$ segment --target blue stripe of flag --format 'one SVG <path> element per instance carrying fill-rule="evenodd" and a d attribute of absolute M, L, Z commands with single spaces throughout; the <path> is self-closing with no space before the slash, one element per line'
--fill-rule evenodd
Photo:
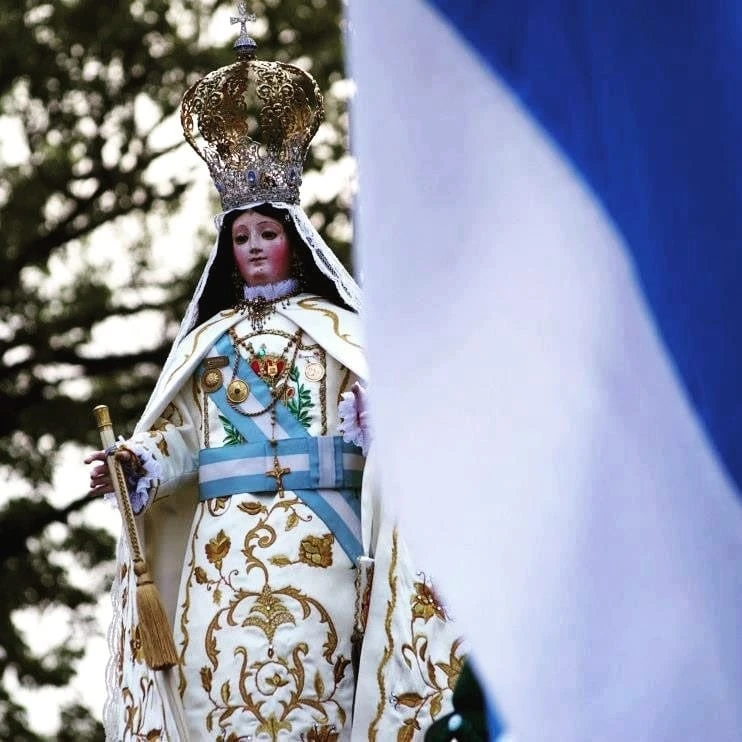
<path fill-rule="evenodd" d="M 640 282 L 660 332 L 692 402 L 739 489 L 742 484 L 742 406 L 738 398 L 742 374 L 742 344 L 739 340 L 742 298 L 742 5 L 734 0 L 707 3 L 694 0 L 652 3 L 579 0 L 429 0 L 504 80 L 538 120 L 585 179 L 614 222 L 629 247 Z"/>

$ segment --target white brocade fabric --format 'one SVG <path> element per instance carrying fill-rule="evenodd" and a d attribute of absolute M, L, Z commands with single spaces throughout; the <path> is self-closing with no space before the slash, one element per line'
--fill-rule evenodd
<path fill-rule="evenodd" d="M 355 598 L 355 567 L 323 521 L 291 491 L 278 494 L 239 494 L 198 503 L 186 547 L 174 621 L 176 646 L 180 656 L 180 687 L 192 739 L 299 739 L 336 733 L 338 740 L 349 739 L 355 681 L 350 660 Z M 195 467 L 198 449 L 228 446 L 243 440 L 201 386 L 200 373 L 172 399 L 155 429 L 133 439 L 159 460 L 162 476 L 155 503 L 182 474 L 183 467 Z M 296 373 L 288 403 L 311 435 L 336 434 L 338 397 L 357 379 L 303 332 L 294 362 Z M 232 328 L 256 352 L 293 359 L 292 337 L 299 328 L 290 320 L 275 314 L 258 335 L 245 318 Z M 308 365 L 319 363 L 326 370 L 321 380 L 310 381 L 304 373 Z M 253 419 L 270 435 L 270 412 L 264 412 Z M 243 364 L 251 360 L 243 346 L 239 346 Z M 225 385 L 231 377 L 232 368 L 224 368 Z"/>
<path fill-rule="evenodd" d="M 293 493 L 245 493 L 198 503 L 198 450 L 239 443 L 239 433 L 222 416 L 202 387 L 200 359 L 217 354 L 212 344 L 232 326 L 245 364 L 258 352 L 293 358 L 285 349 L 300 325 L 302 330 L 288 404 L 310 435 L 337 435 L 339 398 L 364 376 L 356 316 L 303 294 L 283 304 L 257 335 L 246 318 L 228 312 L 203 324 L 183 341 L 184 351 L 171 362 L 171 376 L 162 385 L 175 391 L 160 398 L 158 411 L 129 442 L 147 450 L 156 460 L 162 473 L 146 512 L 139 518 L 151 571 L 167 605 L 180 662 L 177 672 L 191 742 L 283 741 L 327 742 L 400 740 L 421 742 L 429 722 L 450 710 L 451 692 L 463 660 L 463 648 L 426 575 L 415 570 L 391 520 L 383 517 L 371 468 L 364 474 L 362 520 L 357 525 L 367 555 L 377 552 L 375 575 L 366 594 L 357 594 L 357 570 L 323 521 Z M 129 560 L 124 548 L 119 555 L 119 577 L 112 591 L 115 619 L 108 638 L 113 653 L 108 676 L 110 696 L 105 715 L 107 740 L 117 742 L 139 740 L 179 741 L 150 672 L 143 661 Z M 359 617 L 368 618 L 357 678 L 351 660 L 352 639 Z M 267 434 L 272 429 L 269 412 L 253 418 Z M 231 379 L 232 367 L 222 368 L 225 385 Z M 317 363 L 325 370 L 317 380 Z"/>

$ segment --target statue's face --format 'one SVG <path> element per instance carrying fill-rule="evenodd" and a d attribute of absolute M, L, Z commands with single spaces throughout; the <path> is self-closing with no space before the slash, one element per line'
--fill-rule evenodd
<path fill-rule="evenodd" d="M 290 278 L 291 260 L 291 248 L 283 226 L 279 221 L 252 211 L 246 211 L 235 220 L 232 226 L 232 247 L 236 266 L 248 286 L 254 286 L 278 282 Z"/>

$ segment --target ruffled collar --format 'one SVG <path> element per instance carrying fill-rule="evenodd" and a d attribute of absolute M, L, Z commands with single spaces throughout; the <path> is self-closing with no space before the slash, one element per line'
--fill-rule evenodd
<path fill-rule="evenodd" d="M 297 279 L 289 278 L 278 282 L 254 286 L 244 285 L 244 299 L 249 302 L 259 299 L 270 302 L 276 301 L 291 295 L 297 293 L 299 286 Z"/>

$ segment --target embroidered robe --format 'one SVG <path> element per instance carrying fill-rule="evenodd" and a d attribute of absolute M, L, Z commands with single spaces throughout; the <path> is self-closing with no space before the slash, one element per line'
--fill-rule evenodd
<path fill-rule="evenodd" d="M 192 740 L 351 740 L 421 739 L 430 720 L 449 710 L 451 691 L 460 667 L 462 648 L 426 576 L 415 573 L 390 519 L 383 515 L 370 469 L 364 502 L 364 544 L 368 552 L 377 549 L 376 577 L 366 594 L 357 599 L 355 566 L 325 523 L 294 493 L 245 493 L 199 502 L 196 482 L 199 450 L 238 443 L 241 435 L 220 412 L 202 385 L 201 362 L 228 329 L 266 354 L 281 355 L 298 327 L 302 330 L 286 403 L 311 436 L 336 434 L 338 396 L 366 374 L 355 316 L 306 294 L 293 299 L 256 334 L 245 319 L 229 311 L 196 329 L 182 344 L 182 352 L 169 365 L 162 393 L 150 405 L 133 440 L 150 451 L 161 467 L 161 481 L 142 520 L 148 559 L 170 610 L 180 661 L 180 689 Z M 151 675 L 143 663 L 127 565 L 121 564 L 115 632 L 118 660 L 113 669 L 121 723 L 117 739 L 174 739 Z M 368 619 L 358 679 L 350 661 L 356 603 Z M 307 366 L 320 363 L 325 372 L 321 380 L 307 378 Z M 250 361 L 245 347 L 238 347 L 245 363 Z"/>

